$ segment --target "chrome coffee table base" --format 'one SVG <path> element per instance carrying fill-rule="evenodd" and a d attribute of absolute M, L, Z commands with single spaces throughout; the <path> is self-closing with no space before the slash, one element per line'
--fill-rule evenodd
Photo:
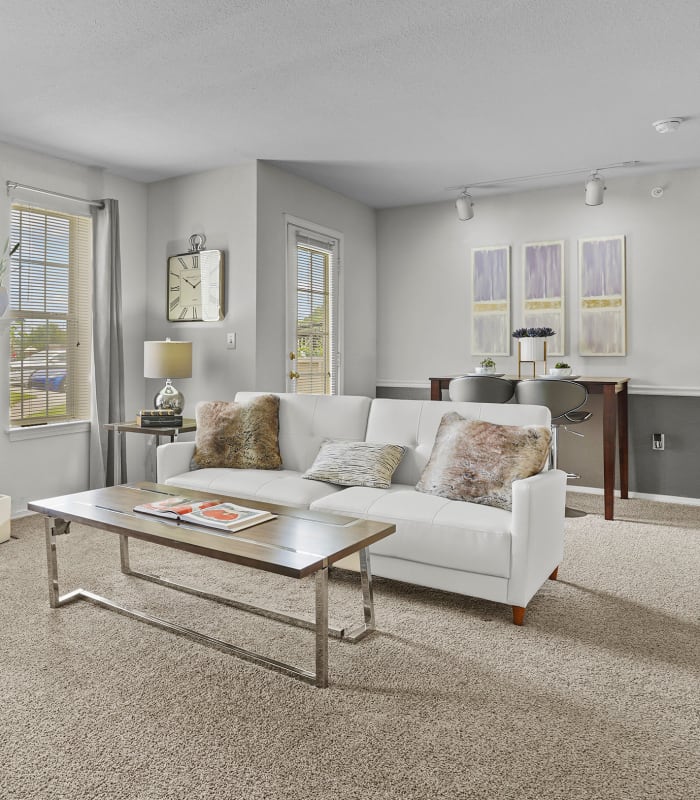
<path fill-rule="evenodd" d="M 69 532 L 69 523 L 59 518 L 45 516 L 45 531 L 48 569 L 49 603 L 51 608 L 58 608 L 78 600 L 85 600 L 94 604 L 221 651 L 322 688 L 328 687 L 328 635 L 355 643 L 375 629 L 372 581 L 368 548 L 359 549 L 363 602 L 364 622 L 350 629 L 346 628 L 328 627 L 328 566 L 315 572 L 315 622 L 200 590 L 153 575 L 132 570 L 130 566 L 128 535 L 120 535 L 120 555 L 122 572 L 157 584 L 278 621 L 315 631 L 315 672 L 264 656 L 175 623 L 127 607 L 80 587 L 62 596 L 59 592 L 56 540 L 58 536 Z"/>

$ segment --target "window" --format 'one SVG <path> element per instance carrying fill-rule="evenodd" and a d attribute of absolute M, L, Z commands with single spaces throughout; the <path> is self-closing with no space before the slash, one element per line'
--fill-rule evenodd
<path fill-rule="evenodd" d="M 338 339 L 340 239 L 329 236 L 322 230 L 316 230 L 289 223 L 288 228 L 288 288 L 288 342 L 290 363 L 288 389 L 301 393 L 340 394 L 340 356 Z"/>
<path fill-rule="evenodd" d="M 90 335 L 91 323 L 90 290 L 92 223 L 90 217 L 70 215 L 60 212 L 14 204 L 11 208 L 10 246 L 20 245 L 13 255 L 10 283 L 10 426 L 18 427 L 89 418 L 91 349 Z"/>

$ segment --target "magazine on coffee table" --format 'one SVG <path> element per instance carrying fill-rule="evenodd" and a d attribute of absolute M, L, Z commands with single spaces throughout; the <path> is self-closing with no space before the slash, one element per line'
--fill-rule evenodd
<path fill-rule="evenodd" d="M 134 506 L 135 511 L 197 524 L 231 532 L 252 526 L 275 518 L 276 515 L 267 512 L 217 500 L 198 501 L 178 496 L 171 496 L 166 499 Z"/>

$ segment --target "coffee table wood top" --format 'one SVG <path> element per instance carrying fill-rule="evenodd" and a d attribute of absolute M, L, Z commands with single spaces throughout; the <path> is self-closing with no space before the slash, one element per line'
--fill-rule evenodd
<path fill-rule="evenodd" d="M 144 482 L 104 488 L 30 502 L 27 507 L 35 512 L 171 547 L 296 578 L 305 577 L 395 532 L 393 524 L 289 507 L 225 495 Z M 166 494 L 198 499 L 216 498 L 267 511 L 277 515 L 275 519 L 233 533 L 135 512 L 133 506 L 162 499 Z"/>

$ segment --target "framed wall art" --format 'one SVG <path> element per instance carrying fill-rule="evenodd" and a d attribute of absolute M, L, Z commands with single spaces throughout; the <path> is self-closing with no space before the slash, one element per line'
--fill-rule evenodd
<path fill-rule="evenodd" d="M 546 242 L 526 243 L 523 247 L 523 327 L 550 327 L 557 333 L 547 340 L 547 355 L 565 355 L 565 298 L 564 241 L 550 241 Z"/>
<path fill-rule="evenodd" d="M 472 325 L 471 352 L 475 355 L 510 355 L 511 349 L 510 312 L 510 246 L 501 246 L 472 248 Z"/>
<path fill-rule="evenodd" d="M 626 356 L 626 275 L 626 248 L 625 235 L 578 239 L 579 274 L 579 354 L 585 356 Z"/>

